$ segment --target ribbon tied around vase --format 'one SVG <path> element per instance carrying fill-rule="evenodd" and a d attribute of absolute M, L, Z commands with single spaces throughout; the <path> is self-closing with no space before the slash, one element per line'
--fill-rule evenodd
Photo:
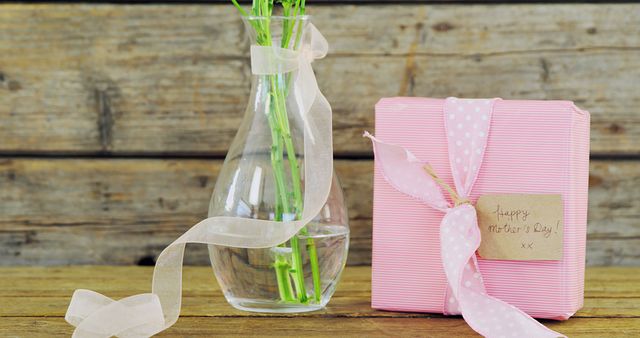
<path fill-rule="evenodd" d="M 447 98 L 444 104 L 444 118 L 450 164 L 452 172 L 455 190 L 441 180 L 429 164 L 421 161 L 408 150 L 402 147 L 384 142 L 365 132 L 364 136 L 370 138 L 373 142 L 376 161 L 386 181 L 397 190 L 414 198 L 445 214 L 440 225 L 441 258 L 448 285 L 444 307 L 444 314 L 461 314 L 470 327 L 485 337 L 566 337 L 547 328 L 519 309 L 509 304 L 487 294 L 475 255 L 481 240 L 475 208 L 468 198 L 481 166 L 487 143 L 494 103 L 500 99 L 469 99 Z M 454 203 L 450 205 L 442 191 L 447 191 Z"/>
<path fill-rule="evenodd" d="M 304 140 L 304 173 L 305 177 L 304 206 L 300 220 L 282 222 L 267 220 L 220 216 L 206 218 L 193 226 L 159 254 L 153 275 L 152 292 L 129 297 L 116 301 L 96 292 L 80 289 L 74 292 L 65 317 L 66 321 L 76 327 L 72 337 L 149 337 L 172 326 L 179 317 L 181 305 L 183 255 L 186 243 L 194 243 L 244 248 L 270 248 L 285 242 L 296 234 L 320 212 L 328 198 L 333 173 L 332 126 L 331 107 L 318 88 L 311 64 L 313 59 L 323 57 L 329 48 L 326 40 L 314 26 L 309 24 L 304 33 L 310 36 L 311 43 L 302 45 L 300 51 L 292 51 L 276 47 L 251 46 L 252 73 L 256 75 L 279 75 L 294 72 L 295 80 L 294 85 L 298 111 L 305 123 Z"/>

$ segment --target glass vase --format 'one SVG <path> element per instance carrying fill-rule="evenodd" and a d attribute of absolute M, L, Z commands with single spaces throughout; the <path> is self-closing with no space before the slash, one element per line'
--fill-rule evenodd
<path fill-rule="evenodd" d="M 251 93 L 243 121 L 231 145 L 217 180 L 209 208 L 209 216 L 229 216 L 286 222 L 300 219 L 303 208 L 305 182 L 304 171 L 304 141 L 305 125 L 296 96 L 300 95 L 292 84 L 294 73 L 269 75 L 253 75 Z M 286 242 L 271 248 L 251 249 L 209 245 L 209 255 L 218 282 L 228 302 L 234 307 L 242 310 L 262 312 L 301 312 L 322 309 L 328 302 L 334 292 L 347 258 L 349 233 L 347 209 L 339 181 L 334 172 L 329 196 L 320 213 L 294 236 Z M 295 17 L 243 17 L 252 45 L 273 46 L 294 50 L 302 49 L 309 41 L 305 34 L 309 19 L 306 15 Z"/>

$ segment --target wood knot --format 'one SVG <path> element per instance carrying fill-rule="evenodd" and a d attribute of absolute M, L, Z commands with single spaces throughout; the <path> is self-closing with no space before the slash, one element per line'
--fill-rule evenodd
<path fill-rule="evenodd" d="M 22 85 L 18 81 L 14 80 L 10 80 L 8 83 L 8 89 L 11 91 L 17 91 L 21 89 L 22 89 Z"/>
<path fill-rule="evenodd" d="M 596 187 L 602 184 L 603 183 L 603 179 L 599 176 L 591 175 L 589 175 L 589 179 L 588 186 L 591 187 Z"/>
<path fill-rule="evenodd" d="M 613 134 L 621 134 L 625 132 L 625 128 L 620 125 L 616 123 L 612 123 L 608 128 L 609 132 Z"/>
<path fill-rule="evenodd" d="M 197 179 L 200 187 L 205 188 L 207 185 L 209 178 L 208 176 L 198 176 Z"/>
<path fill-rule="evenodd" d="M 542 80 L 543 82 L 547 82 L 549 80 L 550 72 L 550 66 L 548 61 L 544 58 L 540 58 L 540 64 L 542 71 L 542 76 L 541 74 Z"/>
<path fill-rule="evenodd" d="M 149 255 L 145 256 L 144 256 L 139 259 L 136 264 L 139 266 L 154 266 L 155 264 L 155 260 L 153 256 Z"/>
<path fill-rule="evenodd" d="M 451 24 L 447 22 L 441 22 L 433 25 L 432 28 L 434 31 L 441 32 L 446 32 L 454 29 L 456 27 Z"/>

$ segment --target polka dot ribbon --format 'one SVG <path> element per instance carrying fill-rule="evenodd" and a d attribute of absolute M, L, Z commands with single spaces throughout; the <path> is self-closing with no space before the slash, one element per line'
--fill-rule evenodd
<path fill-rule="evenodd" d="M 396 189 L 444 213 L 440 228 L 441 257 L 448 282 L 444 307 L 444 314 L 461 314 L 470 327 L 485 337 L 566 337 L 547 328 L 519 309 L 487 294 L 477 262 L 475 253 L 479 246 L 481 239 L 474 206 L 466 201 L 479 172 L 487 142 L 494 103 L 500 99 L 469 99 L 447 98 L 444 104 L 444 115 L 450 162 L 455 188 L 450 194 L 456 203 L 452 204 L 447 201 L 442 189 L 443 185 L 434 173 L 425 171 L 425 167 L 430 168 L 429 164 L 418 159 L 410 152 L 402 147 L 382 142 L 365 131 L 365 136 L 369 137 L 373 142 L 376 161 L 386 180 Z"/>

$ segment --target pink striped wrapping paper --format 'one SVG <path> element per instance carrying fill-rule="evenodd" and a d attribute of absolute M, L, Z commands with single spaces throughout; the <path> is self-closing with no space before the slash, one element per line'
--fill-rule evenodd
<path fill-rule="evenodd" d="M 532 101 L 498 100 L 494 107 L 487 146 L 480 172 L 470 197 L 474 203 L 480 195 L 491 193 L 561 194 L 564 202 L 564 247 L 562 261 L 525 261 L 485 260 L 478 256 L 479 267 L 489 294 L 519 308 L 533 317 L 565 320 L 583 306 L 588 180 L 589 140 L 589 114 L 568 101 Z M 372 307 L 382 310 L 444 313 L 447 284 L 440 256 L 439 226 L 444 214 L 398 191 L 386 182 L 376 163 L 374 183 L 372 286 Z M 428 161 L 446 183 L 453 185 L 449 162 L 443 112 L 444 100 L 420 98 L 384 98 L 376 106 L 376 136 L 386 142 L 405 147 L 421 160 Z"/>

